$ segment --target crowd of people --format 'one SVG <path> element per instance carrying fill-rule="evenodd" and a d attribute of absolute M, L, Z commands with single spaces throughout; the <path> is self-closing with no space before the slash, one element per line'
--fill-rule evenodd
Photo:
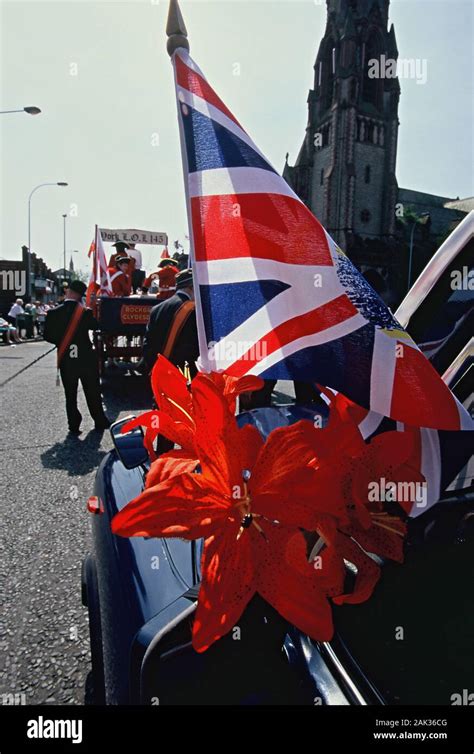
<path fill-rule="evenodd" d="M 13 347 L 17 344 L 38 336 L 42 336 L 47 312 L 55 305 L 48 304 L 37 301 L 25 304 L 20 297 L 13 304 L 5 317 L 0 317 L 0 334 L 3 342 Z"/>

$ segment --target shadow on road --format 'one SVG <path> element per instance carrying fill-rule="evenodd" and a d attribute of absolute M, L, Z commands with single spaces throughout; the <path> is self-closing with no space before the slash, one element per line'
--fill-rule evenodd
<path fill-rule="evenodd" d="M 92 430 L 87 434 L 83 440 L 79 437 L 71 436 L 67 436 L 63 442 L 57 442 L 45 452 L 41 456 L 42 465 L 46 468 L 67 470 L 69 476 L 81 476 L 97 469 L 101 460 L 105 456 L 107 451 L 99 449 L 103 435 L 103 433 Z"/>

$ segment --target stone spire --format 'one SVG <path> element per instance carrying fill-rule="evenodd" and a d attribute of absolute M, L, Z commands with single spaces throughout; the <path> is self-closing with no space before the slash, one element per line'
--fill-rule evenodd
<path fill-rule="evenodd" d="M 398 59 L 398 51 L 395 33 L 394 25 L 392 24 L 389 31 L 388 40 L 388 53 L 391 58 Z"/>

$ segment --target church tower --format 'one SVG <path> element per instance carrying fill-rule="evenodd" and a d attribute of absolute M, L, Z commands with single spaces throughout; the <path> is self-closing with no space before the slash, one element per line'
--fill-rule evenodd
<path fill-rule="evenodd" d="M 357 255 L 358 241 L 372 239 L 389 240 L 395 233 L 395 211 L 398 189 L 395 175 L 398 128 L 398 109 L 400 89 L 395 67 L 398 55 L 393 24 L 388 31 L 388 14 L 389 0 L 327 0 L 327 23 L 314 66 L 314 86 L 308 97 L 308 123 L 303 144 L 294 167 L 285 164 L 284 177 L 342 248 Z"/>

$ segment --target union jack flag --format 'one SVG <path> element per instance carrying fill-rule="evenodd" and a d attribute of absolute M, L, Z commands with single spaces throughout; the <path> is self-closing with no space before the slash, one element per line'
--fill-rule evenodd
<path fill-rule="evenodd" d="M 172 56 L 175 78 L 194 269 L 201 368 L 205 371 L 225 371 L 232 375 L 256 374 L 266 379 L 287 379 L 322 383 L 342 393 L 359 405 L 409 425 L 455 430 L 471 425 L 470 418 L 399 323 L 306 206 L 279 175 L 213 89 L 186 50 L 180 47 Z"/>
<path fill-rule="evenodd" d="M 409 463 L 423 475 L 424 482 L 416 485 L 417 489 L 415 495 L 406 499 L 407 504 L 404 506 L 409 517 L 416 518 L 439 502 L 441 497 L 451 488 L 456 477 L 462 471 L 462 478 L 457 481 L 455 488 L 458 492 L 467 488 L 474 483 L 472 472 L 473 467 L 472 450 L 474 446 L 474 425 L 470 426 L 471 431 L 445 431 L 422 427 L 417 427 L 394 421 L 375 412 L 364 409 L 350 401 L 341 394 L 337 394 L 333 399 L 337 403 L 339 411 L 348 415 L 356 422 L 364 439 L 368 441 L 377 435 L 390 431 L 406 432 L 412 436 L 414 450 Z M 323 401 L 329 402 L 324 394 Z"/>

